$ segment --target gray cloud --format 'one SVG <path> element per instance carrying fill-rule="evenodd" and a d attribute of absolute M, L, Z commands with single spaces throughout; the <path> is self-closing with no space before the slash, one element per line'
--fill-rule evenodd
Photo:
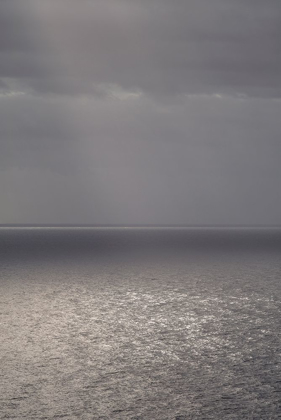
<path fill-rule="evenodd" d="M 100 1 L 52 0 L 28 0 L 23 4 L 18 0 L 4 1 L 1 6 L 2 26 L 0 72 L 3 77 L 11 76 L 25 79 L 33 89 L 41 91 L 63 91 L 75 94 L 94 91 L 93 85 L 117 83 L 127 89 L 136 88 L 152 94 L 178 94 L 184 92 L 200 93 L 225 92 L 235 92 L 266 96 L 280 96 L 281 84 L 280 80 L 281 62 L 280 45 L 281 29 L 281 10 L 277 0 L 266 1 L 208 0 L 178 1 L 172 3 L 166 0 L 139 1 L 115 0 Z"/>
<path fill-rule="evenodd" d="M 1 0 L 0 8 L 0 222 L 52 223 L 249 223 L 281 223 L 280 166 L 280 116 L 281 106 L 280 59 L 281 11 L 278 1 L 222 0 L 171 1 L 163 0 L 48 0 Z"/>

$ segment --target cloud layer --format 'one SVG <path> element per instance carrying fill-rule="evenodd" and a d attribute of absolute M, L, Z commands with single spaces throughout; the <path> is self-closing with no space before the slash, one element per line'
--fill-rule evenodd
<path fill-rule="evenodd" d="M 26 0 L 3 0 L 0 4 L 0 171 L 0 223 L 78 223 L 249 224 L 281 224 L 280 165 L 281 58 L 280 51 L 281 25 L 281 9 L 278 1 L 222 0 L 170 1 L 162 0 Z"/>

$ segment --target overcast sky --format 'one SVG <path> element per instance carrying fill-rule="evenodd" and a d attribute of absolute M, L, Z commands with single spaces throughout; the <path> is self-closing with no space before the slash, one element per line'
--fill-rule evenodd
<path fill-rule="evenodd" d="M 281 4 L 279 0 L 0 0 L 0 223 L 187 224 L 281 224 Z"/>

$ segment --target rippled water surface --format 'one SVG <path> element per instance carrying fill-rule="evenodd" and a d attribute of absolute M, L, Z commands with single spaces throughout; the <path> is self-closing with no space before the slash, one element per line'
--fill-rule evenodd
<path fill-rule="evenodd" d="M 281 359 L 280 346 L 281 232 L 277 230 L 113 229 L 15 229 L 1 228 L 0 232 L 1 342 L 0 418 L 27 419 L 251 419 L 281 419 Z"/>

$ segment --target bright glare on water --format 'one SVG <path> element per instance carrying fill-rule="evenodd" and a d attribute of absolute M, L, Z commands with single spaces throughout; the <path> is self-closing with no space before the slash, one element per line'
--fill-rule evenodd
<path fill-rule="evenodd" d="M 1 339 L 0 349 L 1 365 L 0 418 L 7 419 L 178 419 L 280 419 L 281 364 L 280 341 L 281 231 L 246 232 L 242 231 L 200 231 L 125 230 L 25 229 L 0 229 Z"/>

